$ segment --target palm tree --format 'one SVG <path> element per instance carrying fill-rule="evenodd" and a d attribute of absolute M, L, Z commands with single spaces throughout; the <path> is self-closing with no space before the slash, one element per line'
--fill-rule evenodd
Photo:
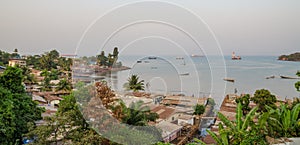
<path fill-rule="evenodd" d="M 126 89 L 127 90 L 134 90 L 132 91 L 136 92 L 140 90 L 144 90 L 144 80 L 139 81 L 139 77 L 136 75 L 132 75 L 130 76 L 132 77 L 128 78 L 128 82 L 124 84 L 124 86 Z"/>
<path fill-rule="evenodd" d="M 71 91 L 72 89 L 70 82 L 66 79 L 65 78 L 61 80 L 60 81 L 57 85 L 56 91 Z"/>
<path fill-rule="evenodd" d="M 139 101 L 135 103 L 131 103 L 130 106 L 126 112 L 127 113 L 123 119 L 122 118 L 123 123 L 129 124 L 130 125 L 143 126 L 147 125 L 147 118 L 146 113 L 150 112 L 150 111 L 149 107 L 143 106 L 142 108 L 143 102 L 144 101 Z"/>
<path fill-rule="evenodd" d="M 122 100 L 118 100 L 117 103 L 117 104 L 109 106 L 112 111 L 113 115 L 113 118 L 114 116 L 117 120 L 121 121 L 122 119 L 127 113 L 126 110 L 127 112 L 127 108 L 125 104 Z"/>

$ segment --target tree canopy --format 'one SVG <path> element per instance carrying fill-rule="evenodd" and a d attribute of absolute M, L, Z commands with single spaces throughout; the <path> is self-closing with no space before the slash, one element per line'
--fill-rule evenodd
<path fill-rule="evenodd" d="M 140 81 L 138 76 L 136 75 L 131 75 L 131 77 L 129 77 L 127 81 L 128 81 L 128 82 L 124 84 L 125 89 L 127 90 L 131 90 L 135 92 L 139 91 L 140 90 L 144 90 L 144 80 L 142 80 Z"/>
<path fill-rule="evenodd" d="M 0 116 L 1 120 L 0 127 L 0 133 L 1 135 L 0 144 L 20 144 L 22 139 L 22 135 L 28 132 L 28 124 L 34 124 L 35 121 L 42 119 L 41 114 L 45 109 L 38 107 L 36 102 L 32 101 L 32 98 L 25 93 L 25 89 L 22 83 L 23 77 L 21 69 L 16 67 L 7 67 L 3 74 L 0 77 Z M 5 136 L 4 140 L 1 139 Z"/>
<path fill-rule="evenodd" d="M 205 111 L 205 106 L 203 105 L 197 104 L 194 108 L 194 114 L 199 115 L 203 114 Z"/>
<path fill-rule="evenodd" d="M 35 143 L 40 144 L 48 144 L 61 142 L 62 143 L 79 144 L 77 145 L 86 144 L 99 144 L 102 142 L 103 138 L 99 135 L 93 129 L 89 127 L 88 123 L 85 120 L 79 109 L 78 105 L 73 94 L 65 96 L 61 102 L 60 102 L 58 110 L 54 116 L 45 118 L 46 125 L 42 125 L 34 128 L 26 135 L 30 138 L 37 136 Z"/>
<path fill-rule="evenodd" d="M 257 104 L 259 109 L 258 110 L 263 112 L 267 111 L 265 107 L 265 106 L 269 106 L 273 108 L 277 107 L 275 105 L 277 99 L 276 99 L 275 95 L 271 94 L 270 91 L 269 91 L 265 89 L 260 89 L 262 90 L 256 90 L 255 95 L 254 93 L 254 97 L 251 98 L 252 101 Z"/>

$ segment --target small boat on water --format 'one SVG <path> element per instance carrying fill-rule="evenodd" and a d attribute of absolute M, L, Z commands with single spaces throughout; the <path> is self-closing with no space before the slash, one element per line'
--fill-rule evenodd
<path fill-rule="evenodd" d="M 191 57 L 205 57 L 203 55 L 193 54 L 192 53 Z"/>
<path fill-rule="evenodd" d="M 151 59 L 149 60 L 154 59 L 158 59 L 155 57 L 148 57 L 148 59 Z"/>
<path fill-rule="evenodd" d="M 283 76 L 281 75 L 280 77 L 283 79 L 300 79 L 298 76 L 298 78 L 296 77 Z"/>
<path fill-rule="evenodd" d="M 225 78 L 222 80 L 230 82 L 235 82 L 235 80 L 231 78 Z"/>
<path fill-rule="evenodd" d="M 190 74 L 188 72 L 186 73 L 179 74 L 182 76 L 185 76 Z"/>
<path fill-rule="evenodd" d="M 232 60 L 241 60 L 241 57 L 240 56 L 236 56 L 234 51 L 233 53 L 232 51 Z"/>
<path fill-rule="evenodd" d="M 274 79 L 276 77 L 273 75 L 271 76 L 266 77 L 266 79 Z"/>

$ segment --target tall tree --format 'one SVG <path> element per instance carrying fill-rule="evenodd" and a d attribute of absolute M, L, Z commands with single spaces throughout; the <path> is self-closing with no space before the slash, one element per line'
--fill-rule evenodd
<path fill-rule="evenodd" d="M 12 55 L 8 53 L 0 50 L 0 62 L 4 63 L 3 64 L 3 65 L 7 65 L 9 60 L 11 56 Z"/>
<path fill-rule="evenodd" d="M 27 124 L 30 123 L 34 124 L 34 121 L 41 120 L 41 114 L 44 109 L 38 107 L 36 102 L 32 101 L 32 98 L 25 93 L 25 89 L 22 83 L 23 76 L 21 68 L 13 67 L 7 67 L 3 74 L 0 76 L 1 96 L 1 100 L 7 100 L 0 104 L 0 108 L 6 108 L 7 113 L 0 114 L 1 116 L 0 118 L 7 118 L 1 121 L 2 123 L 8 125 L 4 128 L 2 128 L 2 124 L 0 130 L 8 133 L 8 135 L 12 133 L 13 130 L 13 136 L 8 137 L 7 140 L 10 144 L 17 144 L 21 143 L 22 135 L 28 132 L 28 128 Z M 10 120 L 12 122 L 6 122 Z M 11 129 L 7 130 L 7 127 Z M 12 102 L 13 106 L 10 105 Z M 2 141 L 0 144 L 3 144 Z"/>
<path fill-rule="evenodd" d="M 128 90 L 134 90 L 132 91 L 136 92 L 140 90 L 144 90 L 144 80 L 139 81 L 139 77 L 136 75 L 131 75 L 131 77 L 127 80 L 128 82 L 124 84 L 125 89 Z"/>
<path fill-rule="evenodd" d="M 33 68 L 38 69 L 39 69 L 41 64 L 40 63 L 40 56 L 38 55 L 34 55 L 32 56 L 28 56 L 26 60 L 27 67 L 28 66 L 33 66 Z"/>
<path fill-rule="evenodd" d="M 42 69 L 46 69 L 50 71 L 52 69 L 57 69 L 57 64 L 59 56 L 59 52 L 55 50 L 51 50 L 50 52 L 46 52 L 45 55 L 44 53 L 40 59 L 40 64 Z"/>
<path fill-rule="evenodd" d="M 28 67 L 24 66 L 19 67 L 22 69 L 22 73 L 24 77 L 23 80 L 24 83 L 29 84 L 36 83 L 36 80 L 33 74 L 31 74 L 31 71 Z"/>
<path fill-rule="evenodd" d="M 78 145 L 85 144 L 91 144 L 93 145 L 100 144 L 102 140 L 102 137 L 96 133 L 93 129 L 89 127 L 88 123 L 85 120 L 81 112 L 80 113 L 78 102 L 77 104 L 73 94 L 65 96 L 61 102 L 60 101 L 59 107 L 55 115 L 51 117 L 45 118 L 46 125 L 37 126 L 26 135 L 30 138 L 37 136 L 35 143 L 40 144 L 51 144 L 59 142 L 65 144 L 74 144 Z"/>
<path fill-rule="evenodd" d="M 50 76 L 50 72 L 46 70 L 43 70 L 40 75 L 44 77 L 42 84 L 42 90 L 45 91 L 51 91 L 52 90 L 50 82 L 51 80 Z"/>
<path fill-rule="evenodd" d="M 119 52 L 117 47 L 115 47 L 113 51 L 114 63 L 116 63 L 118 59 Z"/>
<path fill-rule="evenodd" d="M 258 110 L 260 111 L 265 112 L 267 111 L 265 107 L 265 106 L 269 106 L 273 108 L 275 108 L 276 99 L 275 95 L 271 94 L 270 91 L 263 89 L 259 90 L 256 90 L 256 91 L 253 98 L 251 98 L 252 101 L 257 104 L 259 109 Z"/>
<path fill-rule="evenodd" d="M 107 63 L 108 59 L 105 55 L 105 52 L 103 51 L 101 51 L 101 54 L 97 56 L 97 64 L 101 66 L 106 66 L 108 62 Z"/>
<path fill-rule="evenodd" d="M 0 86 L 0 119 L 1 117 L 0 126 L 0 144 L 11 144 L 12 142 L 16 140 L 14 133 L 15 133 L 17 129 L 16 122 L 16 118 L 14 110 L 13 98 L 13 94 L 9 91 L 6 89 L 2 88 L 2 86 Z"/>
<path fill-rule="evenodd" d="M 72 88 L 71 84 L 68 80 L 64 78 L 65 79 L 61 79 L 57 85 L 56 91 L 67 91 L 68 92 L 72 90 Z"/>
<path fill-rule="evenodd" d="M 115 61 L 114 56 L 113 55 L 109 53 L 108 56 L 108 65 L 107 63 L 108 67 L 112 67 L 114 65 Z"/>

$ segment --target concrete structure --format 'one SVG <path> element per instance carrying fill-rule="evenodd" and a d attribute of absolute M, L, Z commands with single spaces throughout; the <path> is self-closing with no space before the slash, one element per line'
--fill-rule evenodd
<path fill-rule="evenodd" d="M 177 137 L 181 135 L 181 130 L 183 127 L 166 121 L 163 121 L 159 123 L 155 126 L 162 131 L 162 137 L 165 143 L 166 142 L 170 142 L 177 138 Z"/>
<path fill-rule="evenodd" d="M 26 66 L 26 60 L 17 58 L 14 58 L 9 60 L 9 64 L 8 65 L 13 67 L 14 66 L 18 65 L 21 66 Z"/>
<path fill-rule="evenodd" d="M 40 104 L 47 104 L 47 102 L 43 97 L 36 95 L 32 95 L 32 100 L 35 101 L 36 101 Z"/>
<path fill-rule="evenodd" d="M 166 121 L 170 122 L 175 120 L 176 117 L 173 115 L 177 115 L 174 113 L 176 113 L 174 108 L 169 107 L 165 106 L 158 106 L 153 108 L 152 107 L 151 112 L 154 112 L 158 114 L 159 115 L 159 119 L 157 120 L 158 122 L 162 121 Z"/>
<path fill-rule="evenodd" d="M 3 73 L 6 68 L 7 67 L 1 66 L 0 67 L 0 73 Z"/>
<path fill-rule="evenodd" d="M 186 107 L 192 107 L 196 105 L 196 104 L 205 105 L 207 101 L 207 98 L 200 98 L 188 96 L 175 96 L 171 95 L 173 96 L 167 96 L 162 100 L 161 104 L 168 105 L 172 105 Z"/>
<path fill-rule="evenodd" d="M 178 125 L 181 125 L 182 126 L 187 124 L 194 125 L 194 116 L 190 115 L 182 114 L 184 115 L 179 116 L 178 121 Z"/>

